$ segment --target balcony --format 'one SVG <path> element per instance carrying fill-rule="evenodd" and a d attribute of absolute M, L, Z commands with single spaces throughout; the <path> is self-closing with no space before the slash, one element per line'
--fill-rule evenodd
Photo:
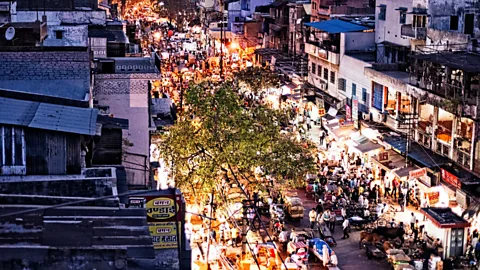
<path fill-rule="evenodd" d="M 401 35 L 403 36 L 421 40 L 425 40 L 427 31 L 425 27 L 414 27 L 410 24 L 406 25 L 402 25 L 401 28 Z"/>
<path fill-rule="evenodd" d="M 305 44 L 305 51 L 306 53 L 316 57 L 320 58 L 329 62 L 335 65 L 339 65 L 340 61 L 340 55 L 337 51 L 336 48 L 334 48 L 327 46 L 323 46 L 321 43 L 317 42 L 309 42 Z"/>

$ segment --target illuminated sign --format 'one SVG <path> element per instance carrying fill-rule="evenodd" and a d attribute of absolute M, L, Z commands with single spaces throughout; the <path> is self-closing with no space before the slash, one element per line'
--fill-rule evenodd
<path fill-rule="evenodd" d="M 414 170 L 409 172 L 409 177 L 413 179 L 416 178 L 422 178 L 420 177 L 426 176 L 427 173 L 425 168 L 421 168 L 423 169 Z"/>

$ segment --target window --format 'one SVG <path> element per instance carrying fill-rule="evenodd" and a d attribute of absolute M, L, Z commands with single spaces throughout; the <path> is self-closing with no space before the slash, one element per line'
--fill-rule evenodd
<path fill-rule="evenodd" d="M 317 70 L 317 74 L 320 78 L 322 75 L 322 66 L 320 65 L 318 65 Z"/>
<path fill-rule="evenodd" d="M 23 129 L 15 127 L 9 126 L 0 126 L 0 167 L 5 166 L 24 166 L 24 138 Z"/>
<path fill-rule="evenodd" d="M 63 31 L 55 31 L 54 30 L 56 39 L 62 39 L 63 37 Z"/>
<path fill-rule="evenodd" d="M 340 78 L 338 80 L 338 90 L 345 91 L 346 89 L 346 79 Z"/>
<path fill-rule="evenodd" d="M 362 100 L 365 104 L 367 101 L 367 92 L 366 88 L 362 88 Z"/>
<path fill-rule="evenodd" d="M 406 24 L 406 12 L 405 10 L 401 10 L 400 13 L 400 24 Z"/>
<path fill-rule="evenodd" d="M 380 13 L 379 11 L 378 18 L 380 20 L 384 20 L 385 22 L 386 18 L 386 5 L 381 5 L 379 6 L 380 10 Z"/>
<path fill-rule="evenodd" d="M 312 62 L 311 67 L 311 72 L 312 74 L 316 74 L 316 64 Z"/>
<path fill-rule="evenodd" d="M 450 16 L 450 30 L 458 30 L 459 17 L 457 16 Z"/>
<path fill-rule="evenodd" d="M 373 89 L 373 107 L 381 111 L 383 111 L 383 85 L 374 82 Z"/>
<path fill-rule="evenodd" d="M 335 73 L 336 72 L 332 71 L 330 73 L 330 83 L 334 84 L 335 82 Z"/>
<path fill-rule="evenodd" d="M 323 69 L 323 73 L 324 81 L 325 79 L 328 83 L 328 72 L 329 72 L 327 68 L 325 68 Z"/>
<path fill-rule="evenodd" d="M 354 83 L 352 83 L 352 97 L 356 96 L 356 84 Z"/>

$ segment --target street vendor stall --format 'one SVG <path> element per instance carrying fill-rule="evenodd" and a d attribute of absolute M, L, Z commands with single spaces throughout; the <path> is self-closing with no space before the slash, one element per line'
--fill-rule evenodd
<path fill-rule="evenodd" d="M 444 247 L 440 255 L 444 258 L 455 256 L 461 256 L 464 254 L 467 242 L 467 231 L 470 224 L 464 219 L 452 212 L 451 208 L 421 208 L 421 212 L 425 215 L 430 222 L 426 223 L 425 230 L 430 240 L 438 238 Z"/>

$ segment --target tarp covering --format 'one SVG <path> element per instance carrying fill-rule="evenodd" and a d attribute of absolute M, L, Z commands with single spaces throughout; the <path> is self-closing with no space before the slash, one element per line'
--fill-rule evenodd
<path fill-rule="evenodd" d="M 316 22 L 309 23 L 305 23 L 306 26 L 309 26 L 331 34 L 343 33 L 352 32 L 358 32 L 366 30 L 369 30 L 370 28 L 365 26 L 345 21 L 338 19 L 334 19 L 332 20 L 328 20 Z"/>

